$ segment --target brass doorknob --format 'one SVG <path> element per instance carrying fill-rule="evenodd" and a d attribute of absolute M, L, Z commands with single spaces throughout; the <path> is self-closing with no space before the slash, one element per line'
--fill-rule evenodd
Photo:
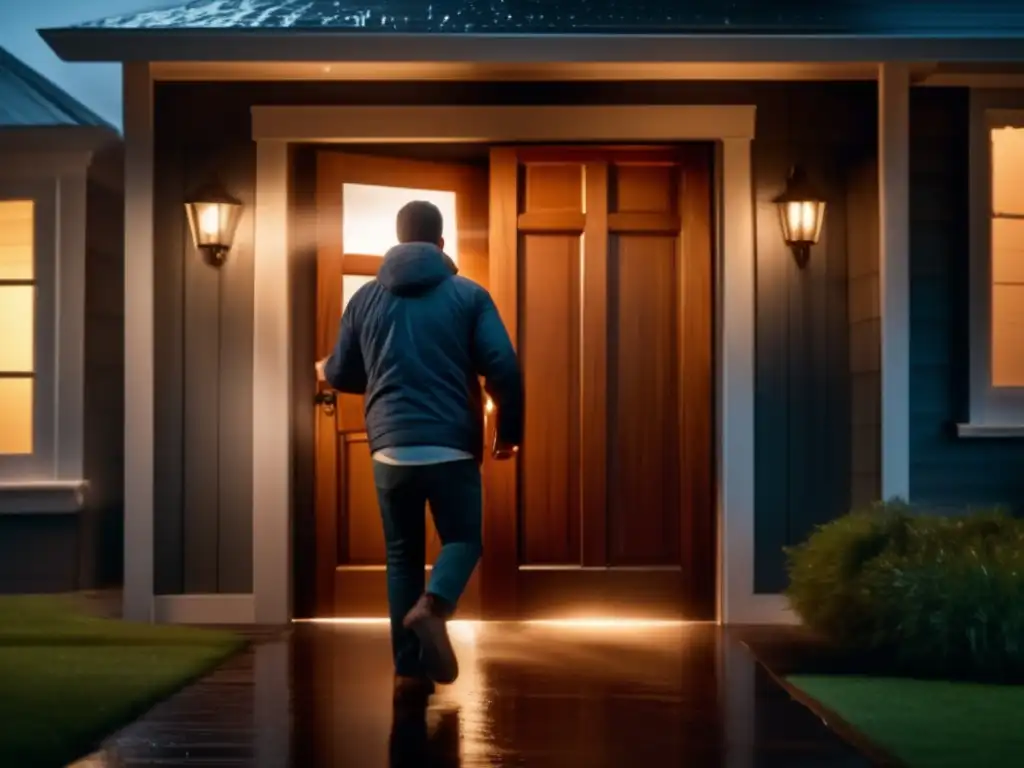
<path fill-rule="evenodd" d="M 314 404 L 322 408 L 326 416 L 333 416 L 336 408 L 337 400 L 335 392 L 330 390 L 325 390 L 316 393 L 314 397 Z"/>

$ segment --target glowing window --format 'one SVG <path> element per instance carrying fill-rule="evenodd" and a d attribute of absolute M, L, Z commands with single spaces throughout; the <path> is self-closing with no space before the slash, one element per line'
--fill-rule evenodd
<path fill-rule="evenodd" d="M 458 239 L 456 209 L 456 197 L 455 192 L 362 184 L 343 184 L 343 245 L 345 253 L 351 254 L 383 256 L 397 242 L 396 227 L 396 216 L 401 207 L 414 200 L 427 201 L 437 206 L 442 214 L 444 222 L 445 251 L 457 264 L 458 260 Z"/>
<path fill-rule="evenodd" d="M 1019 182 L 1024 176 L 1024 129 L 1009 127 L 991 129 L 992 164 L 991 187 L 992 208 L 990 220 L 991 244 L 991 285 L 992 309 L 991 374 L 993 387 L 1024 387 L 1024 186 Z"/>
<path fill-rule="evenodd" d="M 35 282 L 34 203 L 30 200 L 0 200 L 0 454 L 31 454 L 33 449 L 33 414 L 35 315 Z"/>
<path fill-rule="evenodd" d="M 346 308 L 354 295 L 361 287 L 374 279 L 373 277 L 361 275 L 342 275 L 342 312 Z"/>

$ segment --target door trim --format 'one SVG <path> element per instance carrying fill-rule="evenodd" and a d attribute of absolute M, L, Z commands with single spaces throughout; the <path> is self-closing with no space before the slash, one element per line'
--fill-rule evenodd
<path fill-rule="evenodd" d="M 289 142 L 350 143 L 372 141 L 436 142 L 477 141 L 488 143 L 534 141 L 560 142 L 717 141 L 716 216 L 716 424 L 718 503 L 717 619 L 724 623 L 790 623 L 797 620 L 781 594 L 754 594 L 754 529 L 755 213 L 750 146 L 756 129 L 754 105 L 722 106 L 505 107 L 253 107 L 253 138 L 257 144 L 254 359 L 254 392 L 265 392 L 254 412 L 253 530 L 254 586 L 258 620 L 283 622 L 291 618 L 291 467 L 289 445 L 280 436 L 291 435 L 292 406 L 287 363 L 291 352 L 287 216 L 288 212 Z"/>

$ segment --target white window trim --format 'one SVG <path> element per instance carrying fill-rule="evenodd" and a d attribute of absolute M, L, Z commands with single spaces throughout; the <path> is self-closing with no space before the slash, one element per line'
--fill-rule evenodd
<path fill-rule="evenodd" d="M 0 514 L 75 512 L 84 505 L 87 483 L 83 476 L 84 343 L 87 174 L 92 155 L 91 151 L 52 149 L 34 146 L 22 147 L 18 143 L 23 137 L 6 137 L 0 147 L 5 156 L 0 171 L 0 199 L 32 199 L 35 204 L 35 346 L 33 404 L 33 453 L 28 455 L 0 455 Z M 73 144 L 76 129 L 69 128 L 67 137 Z"/>
<path fill-rule="evenodd" d="M 969 327 L 969 422 L 956 425 L 958 434 L 961 438 L 1024 438 L 1024 387 L 996 388 L 992 386 L 991 375 L 992 334 L 991 321 L 992 294 L 991 287 L 992 264 L 990 219 L 991 213 L 991 154 L 990 129 L 996 126 L 1024 127 L 1024 90 L 992 91 L 973 89 L 971 93 L 969 174 L 970 206 Z"/>
<path fill-rule="evenodd" d="M 0 481 L 35 481 L 51 476 L 55 462 L 55 361 L 54 357 L 55 341 L 54 331 L 56 274 L 55 263 L 57 228 L 57 187 L 54 179 L 1 178 L 0 183 L 0 201 L 32 200 L 34 208 L 33 281 L 35 289 L 33 340 L 34 351 L 33 378 L 32 454 L 0 454 Z"/>

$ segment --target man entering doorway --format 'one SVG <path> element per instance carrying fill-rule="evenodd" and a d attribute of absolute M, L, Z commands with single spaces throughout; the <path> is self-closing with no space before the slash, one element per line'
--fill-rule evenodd
<path fill-rule="evenodd" d="M 496 406 L 497 423 L 493 454 L 498 460 L 512 457 L 522 440 L 523 398 L 521 375 L 513 346 L 488 291 L 458 274 L 456 266 L 444 252 L 443 219 L 438 207 L 418 200 L 404 206 L 397 215 L 398 244 L 387 253 L 375 279 L 358 290 L 345 308 L 334 352 L 317 365 L 319 375 L 338 391 L 365 395 L 365 416 L 387 549 L 387 578 L 397 703 L 426 702 L 436 683 L 452 683 L 459 673 L 446 626 L 481 556 L 482 500 L 480 465 L 484 451 L 483 397 L 478 377 Z M 425 548 L 424 507 L 429 502 L 442 547 L 424 592 Z"/>

